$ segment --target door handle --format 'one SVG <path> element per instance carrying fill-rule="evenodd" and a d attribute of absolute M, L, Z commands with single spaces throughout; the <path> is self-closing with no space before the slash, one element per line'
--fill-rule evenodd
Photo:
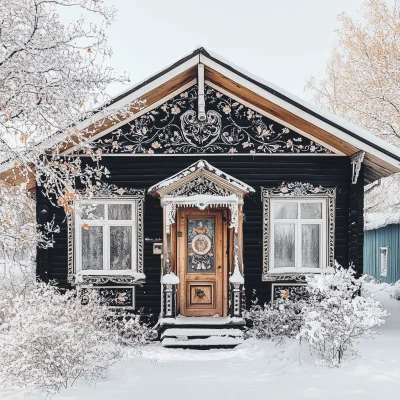
<path fill-rule="evenodd" d="M 221 269 L 222 267 L 223 266 L 218 266 L 217 269 Z"/>

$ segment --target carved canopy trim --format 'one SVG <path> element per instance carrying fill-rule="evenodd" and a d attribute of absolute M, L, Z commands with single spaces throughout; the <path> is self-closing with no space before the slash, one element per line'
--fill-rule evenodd
<path fill-rule="evenodd" d="M 261 196 L 263 203 L 263 268 L 262 281 L 279 281 L 283 280 L 304 281 L 304 273 L 274 274 L 269 271 L 269 258 L 270 238 L 269 234 L 270 230 L 269 222 L 270 218 L 270 199 L 282 197 L 285 198 L 327 198 L 327 215 L 328 219 L 327 224 L 328 231 L 327 238 L 327 243 L 328 267 L 334 267 L 334 245 L 335 223 L 336 195 L 336 188 L 325 188 L 321 186 L 314 186 L 310 183 L 294 182 L 282 182 L 282 184 L 274 188 L 261 188 Z"/>
<path fill-rule="evenodd" d="M 186 196 L 204 194 L 210 195 L 227 196 L 234 194 L 240 198 L 247 194 L 255 191 L 252 187 L 214 167 L 205 160 L 200 160 L 174 175 L 156 184 L 149 188 L 148 192 L 159 197 L 163 197 L 167 195 L 172 196 Z"/>
<path fill-rule="evenodd" d="M 93 152 L 109 154 L 123 153 L 138 154 L 219 154 L 223 153 L 256 154 L 333 154 L 330 150 L 312 140 L 301 135 L 231 98 L 209 86 L 205 85 L 205 120 L 200 122 L 197 115 L 198 87 L 195 85 L 127 124 L 123 127 L 92 142 L 91 147 L 83 150 L 86 154 Z"/>

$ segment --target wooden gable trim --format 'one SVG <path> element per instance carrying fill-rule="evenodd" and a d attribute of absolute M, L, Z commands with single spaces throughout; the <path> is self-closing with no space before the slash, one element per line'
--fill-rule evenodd
<path fill-rule="evenodd" d="M 317 126 L 331 133 L 338 138 L 350 143 L 358 148 L 360 144 L 369 147 L 369 151 L 377 152 L 378 157 L 383 156 L 387 157 L 389 164 L 395 160 L 400 163 L 400 155 L 396 154 L 369 140 L 358 135 L 342 125 L 336 122 L 289 97 L 283 93 L 279 92 L 279 88 L 274 89 L 265 84 L 242 71 L 238 67 L 234 67 L 227 62 L 215 55 L 210 54 L 205 48 L 199 49 L 201 62 L 207 65 L 209 69 L 214 70 L 231 79 L 240 86 L 241 85 L 259 94 L 267 100 L 271 100 L 273 103 L 278 105 L 309 121 L 311 121 Z M 399 163 L 394 165 L 400 167 Z"/>
<path fill-rule="evenodd" d="M 329 144 L 314 136 L 291 123 L 291 120 L 284 120 L 262 108 L 258 107 L 256 104 L 252 103 L 241 97 L 236 95 L 221 87 L 216 84 L 211 80 L 207 80 L 205 83 L 229 97 L 239 102 L 247 107 L 252 109 L 272 120 L 283 125 L 308 138 L 329 149 L 336 154 L 323 154 L 323 156 L 341 155 L 343 156 L 348 155 Z M 278 155 L 280 154 L 262 154 L 262 156 Z M 317 156 L 320 154 L 309 154 L 313 156 Z"/>
<path fill-rule="evenodd" d="M 144 108 L 138 112 L 136 107 L 131 108 L 131 111 L 136 114 L 132 116 L 129 120 L 131 120 L 138 116 L 147 112 L 159 101 L 180 90 L 184 86 L 188 84 L 196 78 L 197 72 L 197 68 L 192 66 L 188 69 L 176 75 L 164 83 L 138 97 L 132 96 L 131 101 L 137 100 L 146 102 Z M 114 119 L 106 119 L 99 128 L 96 128 L 96 123 L 91 124 L 88 128 L 84 128 L 90 132 L 84 137 L 93 140 L 123 125 L 129 121 L 118 114 L 112 118 Z M 78 147 L 80 142 L 76 141 L 72 143 L 67 143 L 65 147 L 62 150 L 63 153 L 72 148 L 78 145 Z M 113 108 L 118 107 L 118 103 L 114 103 Z"/>
<path fill-rule="evenodd" d="M 189 88 L 196 84 L 196 79 L 192 79 L 192 80 L 165 96 L 149 105 L 146 104 L 145 108 L 142 109 L 128 118 L 121 121 L 114 125 L 113 125 L 106 129 L 102 130 L 95 134 L 88 137 L 85 143 L 89 143 L 93 141 L 97 140 L 111 132 L 116 130 L 129 123 L 135 119 L 153 110 L 167 101 Z M 63 155 L 67 155 L 72 153 L 81 146 L 78 144 L 62 152 Z M 103 156 L 126 156 L 132 154 L 103 154 Z M 142 154 L 135 154 L 135 156 L 139 156 Z"/>
<path fill-rule="evenodd" d="M 312 136 L 317 142 L 327 144 L 328 148 L 338 150 L 342 153 L 349 156 L 359 151 L 359 149 L 342 141 L 338 142 L 338 138 L 333 136 L 307 121 L 287 110 L 266 99 L 260 95 L 249 90 L 238 83 L 233 81 L 220 73 L 206 66 L 206 80 L 215 85 L 248 103 L 253 105 L 264 112 L 272 116 L 272 118 L 281 120 L 286 124 L 289 122 L 295 129 L 303 132 L 307 132 L 308 136 Z"/>

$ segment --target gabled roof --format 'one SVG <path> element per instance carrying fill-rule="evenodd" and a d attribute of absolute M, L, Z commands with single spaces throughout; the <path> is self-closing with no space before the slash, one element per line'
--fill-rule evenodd
<path fill-rule="evenodd" d="M 213 166 L 204 160 L 200 160 L 170 177 L 165 179 L 149 188 L 148 193 L 161 197 L 172 192 L 178 187 L 199 178 L 205 177 L 228 190 L 241 195 L 245 195 L 255 192 L 254 188 Z"/>
<path fill-rule="evenodd" d="M 83 129 L 93 125 L 96 119 L 104 118 L 105 114 L 118 110 L 123 105 L 128 104 L 137 99 L 146 101 L 146 107 L 133 116 L 130 120 L 143 114 L 179 92 L 185 86 L 196 84 L 198 64 L 203 64 L 205 68 L 205 83 L 244 103 L 250 104 L 252 108 L 276 121 L 285 125 L 303 135 L 312 138 L 326 147 L 335 150 L 336 154 L 352 156 L 361 151 L 365 152 L 364 164 L 365 168 L 365 183 L 369 183 L 381 177 L 387 176 L 400 171 L 400 149 L 387 143 L 370 133 L 332 114 L 306 102 L 278 87 L 236 66 L 217 54 L 200 46 L 170 65 L 115 97 L 111 103 L 99 109 L 91 119 L 82 122 L 77 128 Z M 126 124 L 128 120 L 113 118 L 104 122 L 90 139 L 98 138 Z M 5 164 L 0 167 L 0 179 L 5 179 L 8 170 L 11 166 Z M 64 150 L 70 153 L 73 149 L 69 144 Z"/>

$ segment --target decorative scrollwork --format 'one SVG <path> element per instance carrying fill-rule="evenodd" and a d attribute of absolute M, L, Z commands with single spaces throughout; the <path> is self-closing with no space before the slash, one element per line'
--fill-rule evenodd
<path fill-rule="evenodd" d="M 361 170 L 362 163 L 364 159 L 365 155 L 365 151 L 360 151 L 351 156 L 352 172 L 352 184 L 356 184 Z"/>
<path fill-rule="evenodd" d="M 132 276 L 112 276 L 106 275 L 106 271 L 105 274 L 100 276 L 87 275 L 81 277 L 83 284 L 104 285 L 110 283 L 121 284 L 136 285 L 144 283 L 144 279 L 138 279 Z"/>
<path fill-rule="evenodd" d="M 319 144 L 299 134 L 229 97 L 210 86 L 205 85 L 205 95 L 206 119 L 200 122 L 196 113 L 198 97 L 198 87 L 195 85 L 127 124 L 123 127 L 92 142 L 91 148 L 85 149 L 85 153 L 100 152 L 107 154 L 114 153 L 169 154 L 228 153 L 250 154 L 297 153 L 332 154 L 330 150 Z"/>
<path fill-rule="evenodd" d="M 114 184 L 110 184 L 103 182 L 99 182 L 94 186 L 87 188 L 81 192 L 83 198 L 89 197 L 104 198 L 111 198 L 125 196 L 129 196 L 130 199 L 136 198 L 142 200 L 144 199 L 145 191 L 144 189 L 125 188 L 119 187 Z"/>
<path fill-rule="evenodd" d="M 233 192 L 219 185 L 203 176 L 201 176 L 191 181 L 187 182 L 172 192 L 171 191 L 171 195 L 176 196 L 192 196 L 198 194 L 217 195 L 224 196 L 228 196 L 233 194 Z"/>
<path fill-rule="evenodd" d="M 336 189 L 329 188 L 325 188 L 321 186 L 315 186 L 310 183 L 294 182 L 282 182 L 279 187 L 271 188 L 262 188 L 262 199 L 275 196 L 298 197 L 312 196 L 329 197 L 336 197 Z"/>
<path fill-rule="evenodd" d="M 218 112 L 211 110 L 208 111 L 206 115 L 207 116 L 206 121 L 202 122 L 197 119 L 196 111 L 188 110 L 181 117 L 181 126 L 183 135 L 186 141 L 191 144 L 198 147 L 202 147 L 206 145 L 210 145 L 218 139 L 221 131 L 221 116 Z"/>

